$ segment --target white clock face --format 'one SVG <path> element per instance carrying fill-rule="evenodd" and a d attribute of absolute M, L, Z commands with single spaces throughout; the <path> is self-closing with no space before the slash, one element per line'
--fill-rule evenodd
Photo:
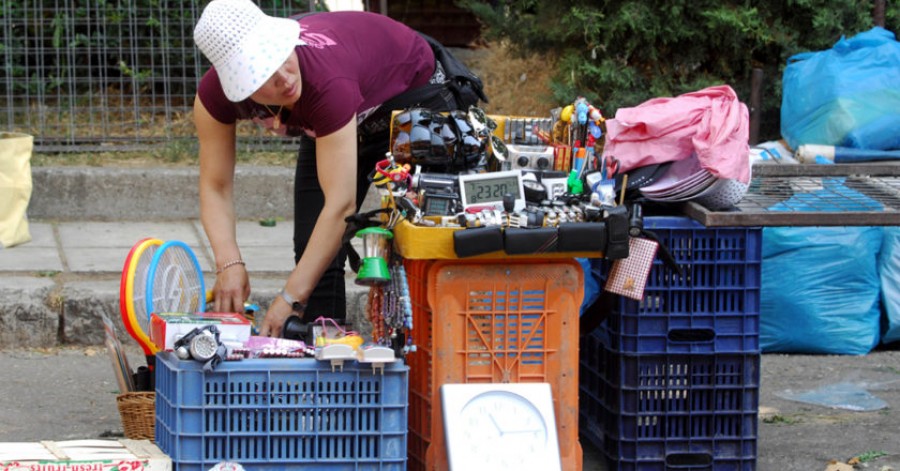
<path fill-rule="evenodd" d="M 451 464 L 453 470 L 474 470 L 479 469 L 496 471 L 511 470 L 519 471 L 559 469 L 558 443 L 554 423 L 548 423 L 547 414 L 532 399 L 508 390 L 489 390 L 475 394 L 459 403 L 458 416 L 453 425 L 456 429 L 448 440 L 453 441 L 454 452 Z"/>

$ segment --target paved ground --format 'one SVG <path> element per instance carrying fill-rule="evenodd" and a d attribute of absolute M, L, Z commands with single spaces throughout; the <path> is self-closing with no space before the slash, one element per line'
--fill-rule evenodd
<path fill-rule="evenodd" d="M 31 221 L 32 242 L 0 252 L 0 442 L 54 440 L 121 436 L 122 428 L 115 401 L 118 392 L 110 361 L 102 344 L 98 312 L 117 317 L 119 275 L 126 254 L 133 243 L 146 236 L 184 240 L 194 248 L 207 275 L 213 266 L 201 227 L 190 212 L 176 219 L 128 217 L 126 209 L 113 205 L 106 208 L 85 207 L 92 198 L 103 200 L 103 195 L 87 194 L 79 197 L 52 195 L 53 188 L 64 184 L 40 186 L 35 212 L 42 216 Z M 900 351 L 879 351 L 863 356 L 763 355 L 761 365 L 760 410 L 758 429 L 758 470 L 825 470 L 830 460 L 846 461 L 855 456 L 879 456 L 859 468 L 883 471 L 900 469 Z M 264 305 L 277 292 L 291 263 L 290 221 L 281 221 L 274 227 L 262 227 L 256 215 L 287 214 L 283 207 L 267 207 L 243 209 L 238 233 L 254 283 L 254 300 Z M 815 391 L 844 383 L 868 390 L 888 406 L 873 412 L 859 412 L 788 400 L 788 393 Z M 155 203 L 174 208 L 193 196 L 156 184 Z M 598 451 L 585 441 L 585 470 L 604 470 Z M 110 201 L 125 194 L 120 186 L 104 189 L 103 183 L 89 182 L 80 186 L 87 191 L 106 192 Z M 141 365 L 141 355 L 132 342 L 127 344 L 132 365 Z M 50 203 L 64 197 L 79 204 L 53 210 Z M 272 188 L 271 178 L 260 178 L 260 184 L 270 183 L 263 191 L 282 193 L 291 189 Z M 358 310 L 360 291 L 356 291 L 355 304 L 349 310 Z M 36 178 L 36 183 L 49 181 L 46 174 Z M 91 218 L 79 218 L 78 213 L 92 213 Z M 834 392 L 819 396 L 834 398 Z M 254 192 L 252 186 L 241 191 Z"/>

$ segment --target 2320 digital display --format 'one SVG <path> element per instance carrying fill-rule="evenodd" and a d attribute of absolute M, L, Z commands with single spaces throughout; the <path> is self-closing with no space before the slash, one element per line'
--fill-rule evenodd
<path fill-rule="evenodd" d="M 470 205 L 492 202 L 502 201 L 504 194 L 510 194 L 518 198 L 519 188 L 519 180 L 516 176 L 508 177 L 465 181 L 463 184 L 466 197 L 465 204 Z"/>
<path fill-rule="evenodd" d="M 522 181 L 522 175 L 520 170 L 509 170 L 507 171 L 492 172 L 477 174 L 462 174 L 458 176 L 460 194 L 464 210 L 472 206 L 492 206 L 498 209 L 503 209 L 504 196 L 508 194 L 512 195 L 515 210 L 520 210 L 525 207 L 524 192 Z"/>

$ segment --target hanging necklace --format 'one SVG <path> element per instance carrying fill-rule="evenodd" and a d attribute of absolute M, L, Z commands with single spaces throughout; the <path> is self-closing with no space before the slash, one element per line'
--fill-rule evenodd
<path fill-rule="evenodd" d="M 285 106 L 281 105 L 277 114 L 267 105 L 263 105 L 270 113 L 273 117 L 273 129 L 278 130 L 281 126 L 282 122 L 281 121 L 281 114 Z"/>

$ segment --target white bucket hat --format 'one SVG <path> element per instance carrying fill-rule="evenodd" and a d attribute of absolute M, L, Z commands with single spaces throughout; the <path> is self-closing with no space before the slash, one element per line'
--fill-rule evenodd
<path fill-rule="evenodd" d="M 194 29 L 194 40 L 198 47 L 216 69 L 226 97 L 233 102 L 243 101 L 260 88 L 287 59 L 298 43 L 300 28 L 298 21 L 285 18 L 277 18 L 266 15 L 250 0 L 213 0 L 207 5 Z"/>

